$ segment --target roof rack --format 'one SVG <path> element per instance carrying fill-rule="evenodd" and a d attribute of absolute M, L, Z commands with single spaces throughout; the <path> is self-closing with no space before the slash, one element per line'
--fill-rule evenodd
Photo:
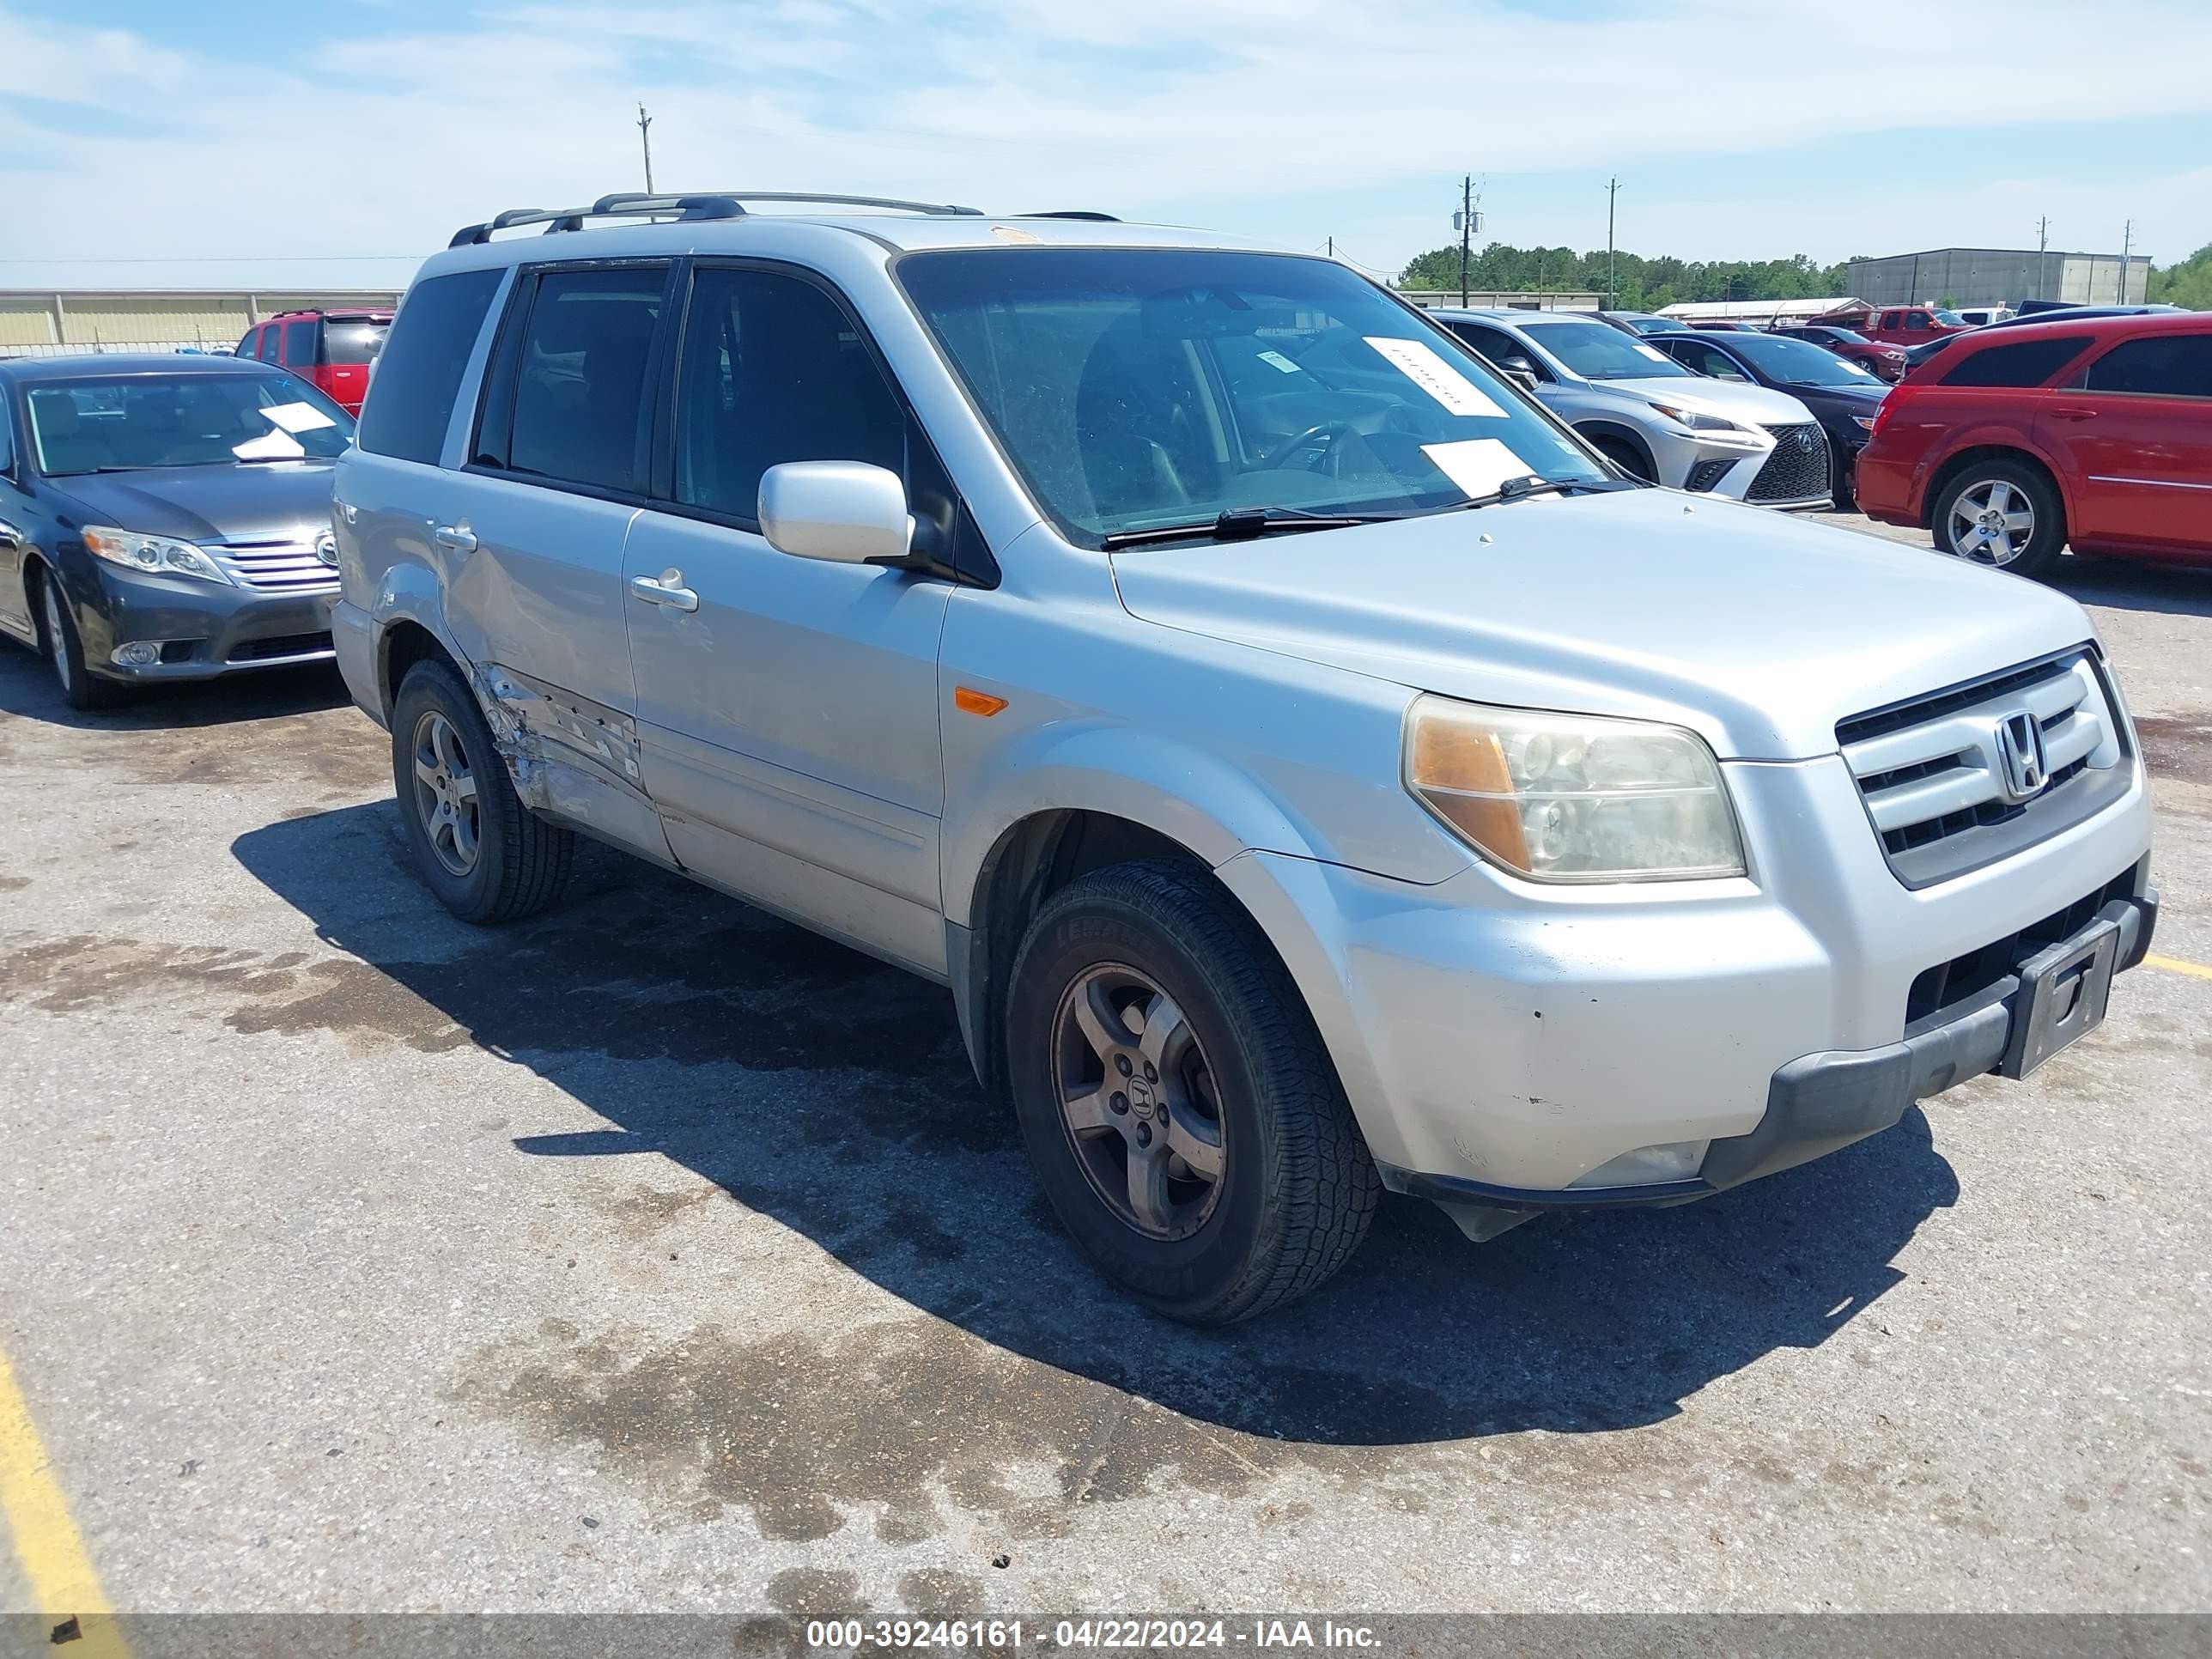
<path fill-rule="evenodd" d="M 1121 222 L 1117 216 L 1097 210 L 1066 210 L 1032 212 L 1018 216 L 1021 217 L 1113 223 Z"/>
<path fill-rule="evenodd" d="M 496 231 L 544 223 L 547 234 L 582 229 L 586 220 L 596 217 L 672 217 L 678 221 L 724 220 L 747 216 L 744 202 L 783 202 L 887 209 L 936 216 L 981 216 L 981 210 L 972 207 L 853 195 L 758 191 L 719 191 L 689 193 L 618 192 L 602 197 L 589 206 L 553 210 L 524 208 L 504 210 L 488 222 L 464 227 L 449 240 L 449 248 L 486 243 Z"/>

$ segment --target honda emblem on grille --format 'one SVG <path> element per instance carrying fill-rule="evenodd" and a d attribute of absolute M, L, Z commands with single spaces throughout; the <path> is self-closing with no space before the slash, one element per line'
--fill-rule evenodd
<path fill-rule="evenodd" d="M 2040 723 L 2032 713 L 2024 711 L 2004 717 L 1996 728 L 1996 744 L 2002 768 L 2001 784 L 2006 800 L 2016 804 L 2029 800 L 2042 792 L 2048 781 L 2047 760 Z"/>

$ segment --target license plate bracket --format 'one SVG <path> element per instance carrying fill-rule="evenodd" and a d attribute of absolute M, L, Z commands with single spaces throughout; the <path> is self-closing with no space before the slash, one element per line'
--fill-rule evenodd
<path fill-rule="evenodd" d="M 2006 1051 L 1996 1069 L 2002 1077 L 2023 1079 L 2054 1054 L 2100 1024 L 2106 1013 L 2117 960 L 2121 930 L 2114 921 L 2100 918 L 2071 938 L 2046 947 L 2023 960 L 2016 969 L 2021 983 L 2014 1000 L 2012 1019 Z"/>

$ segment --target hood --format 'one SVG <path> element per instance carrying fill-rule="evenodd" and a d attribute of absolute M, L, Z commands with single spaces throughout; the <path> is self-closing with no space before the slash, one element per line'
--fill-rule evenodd
<path fill-rule="evenodd" d="M 314 460 L 141 470 L 125 472 L 65 476 L 51 481 L 80 508 L 80 522 L 199 542 L 307 539 L 331 523 L 335 462 Z"/>
<path fill-rule="evenodd" d="M 1793 396 L 1754 385 L 1706 378 L 1705 376 L 1646 378 L 1590 382 L 1601 390 L 1620 392 L 1641 403 L 1655 401 L 1700 410 L 1748 425 L 1764 426 L 1802 423 L 1810 418 L 1803 404 Z"/>
<path fill-rule="evenodd" d="M 1838 720 L 2086 641 L 2094 630 L 2073 599 L 2024 580 L 1866 535 L 1668 490 L 1641 489 L 1576 497 L 1549 497 L 1399 522 L 1221 544 L 1122 549 L 1111 556 L 1121 601 L 1134 617 L 1460 698 L 1510 705 L 1670 720 L 1701 732 L 1723 758 L 1790 760 L 1835 752 Z"/>
<path fill-rule="evenodd" d="M 1788 392 L 1812 408 L 1872 415 L 1881 405 L 1891 388 L 1887 382 L 1869 381 L 1863 383 L 1793 388 Z"/>

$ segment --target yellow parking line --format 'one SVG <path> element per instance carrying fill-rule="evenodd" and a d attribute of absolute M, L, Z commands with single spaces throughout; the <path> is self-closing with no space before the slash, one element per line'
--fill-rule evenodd
<path fill-rule="evenodd" d="M 78 1638 L 66 1644 L 72 1659 L 127 1659 L 127 1652 L 96 1576 L 5 1354 L 0 1352 L 0 1516 L 27 1583 L 32 1607 L 51 1618 L 57 1626 L 74 1618 Z"/>
<path fill-rule="evenodd" d="M 2212 981 L 2212 966 L 2153 953 L 2143 957 L 2144 965 L 2164 970 Z"/>

